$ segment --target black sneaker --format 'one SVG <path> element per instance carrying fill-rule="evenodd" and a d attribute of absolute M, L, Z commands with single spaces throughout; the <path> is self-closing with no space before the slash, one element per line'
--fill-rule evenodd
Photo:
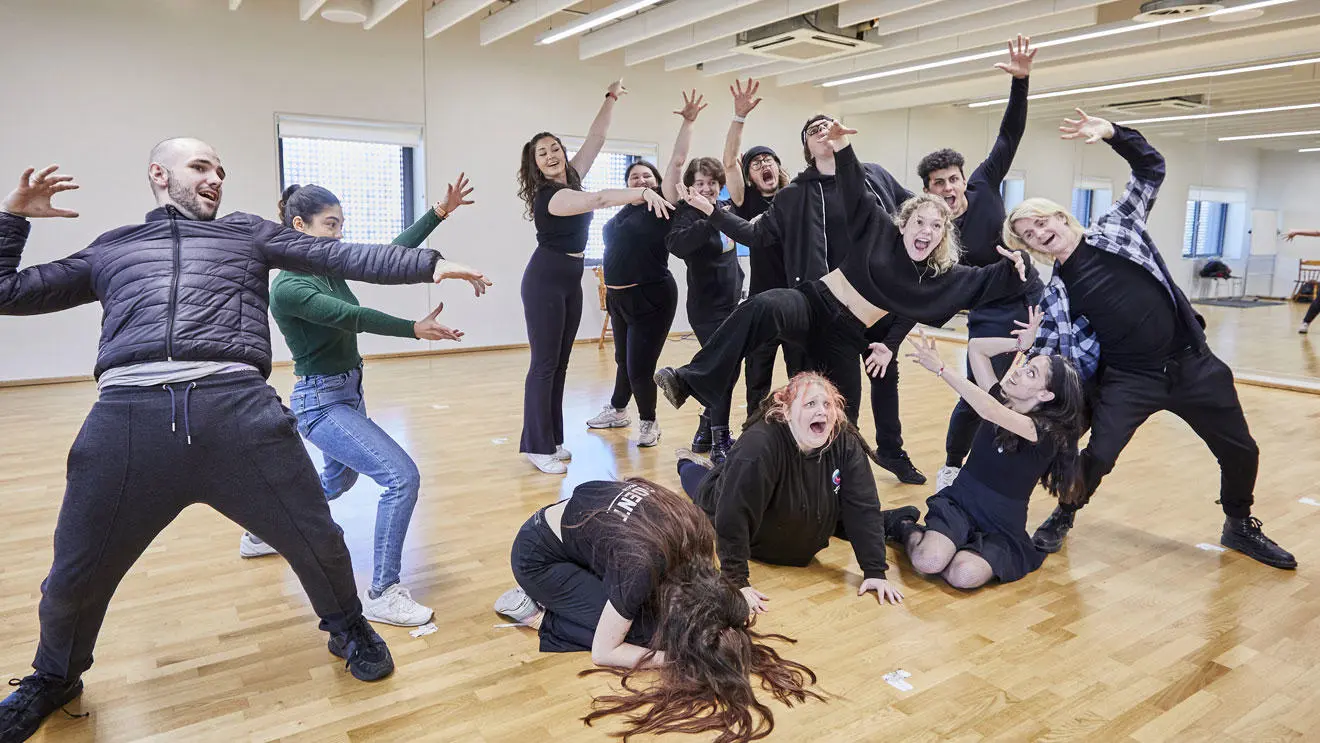
<path fill-rule="evenodd" d="M 897 455 L 891 456 L 876 455 L 881 467 L 889 471 L 897 477 L 899 481 L 906 484 L 921 485 L 927 482 L 926 476 L 915 467 L 907 453 L 900 451 Z"/>
<path fill-rule="evenodd" d="M 0 743 L 18 743 L 27 739 L 37 731 L 44 719 L 78 697 L 83 692 L 83 684 L 80 678 L 68 683 L 56 676 L 38 672 L 21 679 L 11 679 L 8 684 L 17 688 L 0 703 Z"/>
<path fill-rule="evenodd" d="M 727 426 L 711 426 L 711 431 L 712 443 L 710 451 L 710 458 L 713 463 L 718 464 L 724 462 L 735 442 L 731 436 Z"/>
<path fill-rule="evenodd" d="M 1229 517 L 1225 520 L 1221 537 L 1221 544 L 1244 554 L 1267 565 L 1282 569 L 1296 569 L 1297 562 L 1294 556 L 1262 533 L 1262 522 L 1253 516 L 1241 519 Z"/>
<path fill-rule="evenodd" d="M 693 437 L 690 449 L 693 453 L 702 454 L 706 454 L 710 452 L 712 447 L 712 438 L 709 417 L 703 412 L 699 417 L 699 426 Z"/>
<path fill-rule="evenodd" d="M 364 618 L 360 618 L 345 633 L 332 634 L 327 646 L 331 653 L 346 660 L 346 667 L 355 678 L 362 681 L 377 681 L 390 675 L 394 669 L 392 657 L 384 641 Z"/>
<path fill-rule="evenodd" d="M 905 546 L 908 537 L 915 528 L 920 517 L 920 510 L 915 506 L 906 506 L 882 511 L 883 526 L 886 541 L 893 542 Z"/>
<path fill-rule="evenodd" d="M 1075 512 L 1066 510 L 1061 506 L 1057 506 L 1051 514 L 1037 529 L 1032 538 L 1033 543 L 1038 550 L 1049 553 L 1054 553 L 1059 551 L 1067 534 L 1074 524 Z"/>
<path fill-rule="evenodd" d="M 687 386 L 679 377 L 674 369 L 670 367 L 663 367 L 656 372 L 653 378 L 659 389 L 663 392 L 666 399 L 676 408 L 681 408 L 691 394 Z"/>

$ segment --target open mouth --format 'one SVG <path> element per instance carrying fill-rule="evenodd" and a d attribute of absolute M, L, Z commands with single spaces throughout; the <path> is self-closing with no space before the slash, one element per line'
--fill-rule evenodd
<path fill-rule="evenodd" d="M 199 189 L 197 192 L 198 196 L 207 201 L 213 203 L 218 203 L 219 199 L 219 195 L 216 191 L 209 189 Z"/>
<path fill-rule="evenodd" d="M 1042 240 L 1042 246 L 1047 248 L 1050 247 L 1055 240 L 1057 236 L 1051 233 Z"/>
<path fill-rule="evenodd" d="M 827 424 L 823 421 L 816 421 L 811 423 L 809 427 L 812 433 L 816 435 L 824 435 L 827 430 Z"/>
<path fill-rule="evenodd" d="M 948 206 L 952 209 L 956 208 L 956 196 L 950 195 L 945 197 L 945 200 Z"/>
<path fill-rule="evenodd" d="M 914 239 L 914 246 L 919 253 L 924 253 L 928 251 L 931 245 L 930 240 L 921 238 Z"/>

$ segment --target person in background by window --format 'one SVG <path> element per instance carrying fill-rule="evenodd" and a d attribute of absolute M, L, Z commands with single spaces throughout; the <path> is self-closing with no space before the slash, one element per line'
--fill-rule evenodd
<path fill-rule="evenodd" d="M 1295 569 L 1297 560 L 1263 533 L 1261 522 L 1251 515 L 1260 452 L 1249 430 L 1229 368 L 1208 348 L 1202 320 L 1174 280 L 1147 229 L 1147 220 L 1166 172 L 1165 160 L 1138 131 L 1077 111 L 1079 119 L 1065 119 L 1060 129 L 1064 139 L 1082 139 L 1088 144 L 1105 140 L 1128 164 L 1132 172 L 1123 196 L 1088 231 L 1060 205 L 1043 198 L 1028 199 L 1010 211 L 1003 225 L 1003 240 L 1013 249 L 1026 249 L 1054 262 L 1054 271 L 1043 297 L 1044 318 L 1034 345 L 1036 353 L 1059 354 L 1075 364 L 1084 381 L 1092 380 L 1091 433 L 1082 461 L 1085 490 L 1074 503 L 1061 502 L 1036 531 L 1032 540 L 1041 551 L 1057 552 L 1074 524 L 1076 511 L 1085 506 L 1140 426 L 1152 415 L 1165 409 L 1182 418 L 1208 446 L 1221 467 L 1220 503 L 1225 514 L 1220 543 L 1265 564 L 1282 569 Z"/>
<path fill-rule="evenodd" d="M 605 144 L 614 105 L 627 91 L 619 80 L 611 84 L 581 148 L 570 160 L 560 138 L 550 132 L 537 133 L 522 147 L 518 193 L 536 227 L 537 245 L 523 274 L 521 293 L 530 349 L 530 363 L 525 385 L 523 427 L 519 449 L 536 468 L 548 474 L 565 474 L 571 454 L 564 446 L 563 395 L 569 358 L 580 322 L 583 302 L 581 279 L 593 210 L 633 204 L 645 204 L 658 216 L 666 219 L 673 206 L 651 188 L 643 187 L 583 192 L 581 182 Z"/>
<path fill-rule="evenodd" d="M 734 113 L 726 138 L 723 162 L 726 176 L 726 186 L 734 215 L 751 222 L 769 209 L 777 193 L 789 185 L 789 179 L 776 152 L 766 146 L 753 146 L 740 156 L 743 131 L 746 119 L 761 101 L 757 96 L 759 81 L 749 78 L 745 86 L 738 80 L 730 89 L 734 102 Z M 748 248 L 750 268 L 748 283 L 748 297 L 773 288 L 789 288 L 782 247 L 776 243 L 755 249 Z M 748 355 L 745 364 L 745 380 L 748 416 L 752 415 L 771 390 L 774 361 L 779 344 L 768 344 Z M 784 345 L 783 352 L 785 367 L 790 378 L 806 368 L 807 361 L 803 353 L 791 346 Z"/>
<path fill-rule="evenodd" d="M 1002 244 L 1001 233 L 1006 210 L 1000 190 L 1023 136 L 1027 120 L 1029 77 L 1036 50 L 1030 48 L 1030 39 L 1019 35 L 1009 46 L 1009 62 L 994 65 L 1012 76 L 1010 95 L 995 142 L 985 160 L 967 178 L 963 169 L 965 160 L 962 154 L 950 149 L 937 150 L 923 157 L 917 168 L 925 192 L 944 198 L 952 211 L 963 250 L 959 262 L 973 266 L 991 265 L 1001 259 L 995 248 Z M 1027 306 L 1034 306 L 1043 288 L 1038 282 L 1027 289 L 1027 296 L 969 310 L 967 325 L 969 339 L 1009 337 L 1017 322 L 1027 321 Z M 981 420 L 965 398 L 960 397 L 950 416 L 945 445 L 946 461 L 937 473 L 935 491 L 939 492 L 952 483 L 970 450 Z M 1013 358 L 1000 355 L 992 360 L 997 377 L 1002 377 L 1009 369 Z M 973 380 L 970 362 L 966 371 L 968 380 Z"/>
<path fill-rule="evenodd" d="M 1298 329 L 1298 333 L 1303 334 L 1308 334 L 1309 326 L 1320 313 L 1320 286 L 1314 292 L 1313 301 L 1306 312 L 1303 321 Z M 1320 230 L 1291 230 L 1285 236 L 1285 240 L 1291 242 L 1298 236 L 1311 237 L 1320 237 Z"/>
<path fill-rule="evenodd" d="M 271 284 L 270 310 L 292 353 L 297 381 L 288 401 L 301 433 L 321 451 L 325 462 L 319 478 L 327 500 L 334 500 L 350 490 L 362 473 L 384 489 L 379 498 L 374 539 L 374 571 L 362 610 L 368 620 L 398 626 L 419 626 L 431 620 L 432 609 L 416 602 L 399 580 L 403 546 L 420 487 L 419 468 L 404 448 L 368 416 L 364 397 L 362 360 L 356 340 L 359 333 L 426 340 L 460 340 L 463 334 L 436 322 L 443 303 L 421 320 L 413 321 L 362 307 L 345 280 L 287 270 L 280 272 Z M 344 227 L 344 212 L 336 195 L 321 186 L 291 186 L 285 189 L 278 206 L 280 223 L 308 235 L 341 239 Z M 417 248 L 453 210 L 472 202 L 465 199 L 472 191 L 463 175 L 447 189 L 446 198 L 393 240 L 393 244 Z M 251 533 L 243 533 L 239 551 L 244 559 L 276 554 L 276 550 Z"/>

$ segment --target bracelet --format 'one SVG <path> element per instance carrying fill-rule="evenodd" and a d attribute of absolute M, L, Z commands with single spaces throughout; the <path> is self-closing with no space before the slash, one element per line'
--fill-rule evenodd
<path fill-rule="evenodd" d="M 611 92 L 607 91 L 605 95 L 606 99 L 612 99 L 616 101 L 619 99 L 617 95 Z"/>
<path fill-rule="evenodd" d="M 441 208 L 432 208 L 436 213 L 438 218 L 443 221 L 449 216 L 449 212 Z"/>
<path fill-rule="evenodd" d="M 945 366 L 942 364 L 940 368 L 936 373 L 937 377 L 941 378 L 942 379 L 943 378 L 943 374 L 945 370 Z"/>
<path fill-rule="evenodd" d="M 732 121 L 736 123 L 746 123 L 746 117 L 735 114 L 732 118 Z"/>

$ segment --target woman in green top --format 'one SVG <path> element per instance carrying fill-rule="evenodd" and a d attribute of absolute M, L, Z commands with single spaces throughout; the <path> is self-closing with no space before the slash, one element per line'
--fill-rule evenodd
<path fill-rule="evenodd" d="M 361 472 L 386 489 L 380 497 L 375 527 L 373 580 L 362 605 L 366 619 L 398 626 L 419 626 L 431 620 L 433 610 L 417 603 L 399 581 L 402 548 L 420 485 L 418 467 L 402 446 L 368 417 L 363 396 L 361 358 L 357 345 L 358 332 L 430 340 L 460 340 L 463 334 L 436 322 L 443 303 L 423 319 L 415 322 L 360 306 L 346 281 L 284 270 L 271 283 L 270 310 L 294 357 L 297 380 L 289 401 L 301 434 L 322 451 L 325 465 L 320 477 L 327 499 L 333 500 L 351 489 Z M 338 198 L 324 187 L 312 185 L 285 189 L 280 204 L 281 223 L 310 235 L 341 238 L 344 217 Z M 431 209 L 392 242 L 410 247 L 419 246 L 434 228 L 459 206 L 473 203 L 465 198 L 472 192 L 462 174 L 457 183 L 449 186 L 445 202 Z M 240 556 L 251 557 L 274 553 L 273 548 L 247 533 L 240 543 Z"/>

